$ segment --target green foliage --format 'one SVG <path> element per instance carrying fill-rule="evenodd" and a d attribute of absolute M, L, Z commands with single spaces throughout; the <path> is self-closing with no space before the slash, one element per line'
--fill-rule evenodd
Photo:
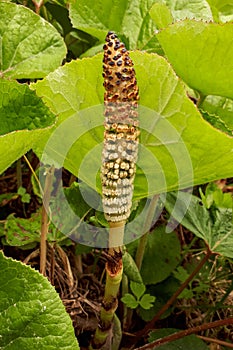
<path fill-rule="evenodd" d="M 179 299 L 185 298 L 188 299 L 193 298 L 198 295 L 201 294 L 208 292 L 210 286 L 209 283 L 209 278 L 205 279 L 205 282 L 199 281 L 198 285 L 196 287 L 192 287 L 192 282 L 189 283 L 189 288 L 184 289 L 182 293 L 179 295 Z M 173 273 L 174 277 L 182 283 L 188 278 L 190 273 L 182 266 L 179 266 Z"/>
<path fill-rule="evenodd" d="M 232 194 L 230 193 L 223 193 L 221 189 L 218 187 L 216 183 L 212 182 L 207 185 L 207 186 L 204 194 L 200 186 L 199 191 L 201 196 L 202 202 L 207 209 L 210 209 L 211 207 L 220 208 L 227 208 L 232 209 L 233 205 L 233 201 Z"/>
<path fill-rule="evenodd" d="M 181 0 L 183 1 L 177 0 L 158 0 L 159 4 L 161 2 L 166 4 L 166 5 L 170 10 L 175 21 L 183 20 L 188 18 L 189 19 L 194 19 L 208 21 L 208 20 L 212 20 L 212 14 L 208 1 L 204 0 Z"/>
<path fill-rule="evenodd" d="M 21 156 L 38 143 L 40 139 L 47 129 L 55 120 L 55 116 L 44 104 L 40 98 L 36 96 L 35 92 L 30 90 L 27 84 L 20 84 L 14 81 L 0 79 L 0 128 L 1 132 L 0 143 L 1 156 L 0 161 L 0 172 L 2 172 Z"/>
<path fill-rule="evenodd" d="M 26 193 L 26 189 L 23 187 L 19 187 L 17 193 L 18 194 L 20 195 L 21 199 L 22 202 L 25 203 L 29 203 L 31 198 L 30 194 L 28 193 Z"/>
<path fill-rule="evenodd" d="M 177 279 L 170 275 L 167 279 L 159 283 L 150 285 L 147 286 L 146 292 L 151 295 L 156 297 L 155 301 L 152 307 L 148 310 L 142 309 L 144 308 L 139 308 L 139 314 L 141 318 L 145 321 L 149 321 L 152 320 L 155 315 L 161 308 L 177 290 L 179 288 L 180 284 Z M 161 319 L 166 318 L 170 315 L 174 307 L 170 307 L 161 317 Z"/>
<path fill-rule="evenodd" d="M 209 348 L 204 342 L 195 335 L 191 335 L 175 341 L 171 342 L 167 344 L 163 344 L 159 347 L 164 350 L 178 350 L 176 349 L 183 350 L 188 350 L 186 349 L 193 350 L 208 350 Z M 149 342 L 152 342 L 156 340 L 177 332 L 180 330 L 176 329 L 171 329 L 167 328 L 165 329 L 161 329 L 153 331 L 150 333 Z"/>
<path fill-rule="evenodd" d="M 0 277 L 0 335 L 0 348 L 3 350 L 7 349 L 11 350 L 22 349 L 28 350 L 35 349 L 51 350 L 62 349 L 72 350 L 79 349 L 70 318 L 65 309 L 58 295 L 47 279 L 34 270 L 20 262 L 7 258 L 0 252 L 0 268 L 1 272 Z"/>
<path fill-rule="evenodd" d="M 153 159 L 154 169 L 150 168 L 153 160 L 143 153 L 139 160 L 139 164 L 153 185 L 148 193 L 144 175 L 138 170 L 136 179 L 135 192 L 135 197 L 140 198 L 145 197 L 150 194 L 177 189 L 178 182 L 181 189 L 193 184 L 198 184 L 213 179 L 229 177 L 231 173 L 230 164 L 232 164 L 232 138 L 228 138 L 224 135 L 217 132 L 202 120 L 201 116 L 188 99 L 183 87 L 178 81 L 168 64 L 160 57 L 153 55 L 141 54 L 137 52 L 132 55 L 135 65 L 140 90 L 141 104 L 154 110 L 157 114 L 153 115 L 147 121 L 146 112 L 142 112 L 141 125 L 146 131 L 142 132 L 141 142 L 155 157 L 161 165 L 160 169 Z M 77 61 L 64 65 L 35 86 L 37 92 L 53 112 L 59 115 L 58 124 L 67 118 L 83 109 L 103 102 L 103 90 L 100 75 L 102 57 L 97 56 L 92 59 Z M 80 138 L 69 151 L 65 158 L 64 166 L 91 186 L 95 187 L 96 178 L 90 179 L 90 171 L 97 167 L 100 160 L 100 147 L 97 154 L 93 155 L 92 169 L 85 166 L 86 172 L 76 171 L 86 154 L 102 141 L 102 127 L 91 133 L 87 133 Z M 102 27 L 96 17 L 92 17 L 92 24 L 88 23 L 88 6 L 80 1 L 71 4 L 70 11 L 73 23 L 78 28 L 75 18 L 83 14 L 82 22 L 89 28 L 100 28 L 102 39 L 106 32 L 107 25 Z M 190 12 L 190 17 L 197 17 L 198 11 L 198 4 L 192 4 L 192 11 L 187 2 L 180 7 L 168 2 L 166 3 L 174 18 L 182 18 L 183 8 Z M 211 35 L 209 25 L 186 20 L 163 30 L 158 36 L 159 38 L 177 25 L 182 33 L 194 25 L 205 27 L 202 43 L 205 39 L 205 35 Z M 33 140 L 27 137 L 28 142 L 40 156 L 52 130 L 39 133 L 37 139 L 33 134 Z M 152 2 L 140 12 L 143 17 L 143 25 L 149 26 L 154 34 L 154 28 L 150 26 L 149 11 L 153 14 L 153 9 L 152 5 L 162 7 L 166 11 L 163 4 Z M 15 159 L 28 149 L 22 141 L 26 136 L 18 133 L 19 143 L 18 148 L 2 169 L 6 168 Z M 187 151 L 192 161 L 190 165 L 185 162 L 181 162 L 176 154 Z M 82 128 L 86 115 L 78 115 L 73 130 Z M 122 29 L 123 35 L 135 36 L 136 32 L 130 26 L 130 21 L 125 21 L 130 28 L 129 33 Z M 102 124 L 101 114 L 98 109 L 92 112 L 98 115 L 93 126 Z M 208 147 L 208 152 L 208 176 L 206 174 L 207 164 L 198 160 L 203 158 Z M 171 122 L 171 129 L 166 138 L 160 131 L 167 129 L 167 121 Z M 71 24 L 61 24 L 66 35 L 70 34 Z M 169 32 L 165 44 L 160 40 L 164 48 L 167 42 L 174 42 L 173 37 Z M 131 4 L 127 3 L 122 9 L 129 16 Z M 116 20 L 114 7 L 112 16 L 107 17 L 110 24 Z M 178 144 L 178 138 L 181 132 L 184 145 Z M 225 90 L 232 85 L 224 80 Z M 228 38 L 230 34 L 230 29 L 224 27 Z M 95 6 L 100 6 L 100 2 L 89 8 L 93 12 Z M 199 2 L 200 7 L 208 8 L 205 3 Z M 207 70 L 214 69 L 214 65 L 208 64 Z M 183 47 L 189 48 L 189 43 L 182 42 Z M 26 9 L 26 13 L 38 17 Z M 146 30 L 143 35 L 152 35 Z M 4 139 L 6 145 L 12 141 Z M 132 8 L 137 13 L 137 5 Z M 192 169 L 194 169 L 194 179 L 192 179 Z M 156 124 L 152 122 L 152 118 L 157 120 Z M 188 65 L 182 64 L 182 70 Z M 164 183 L 164 173 L 166 180 L 166 187 Z M 85 144 L 88 148 L 79 147 Z M 100 181 L 97 188 L 100 192 Z M 17 11 L 25 10 L 20 7 Z M 213 155 L 209 152 L 213 148 Z M 130 41 L 135 43 L 135 38 Z M 15 4 L 7 4 L 15 7 Z M 224 41 L 223 46 L 228 45 Z M 189 164 L 189 156 L 186 160 Z M 157 176 L 153 176 L 156 170 Z M 231 77 L 227 74 L 229 81 Z M 201 136 L 205 134 L 205 139 Z M 214 147 L 218 143 L 218 148 Z M 24 77 L 28 76 L 25 72 Z M 208 83 L 213 84 L 212 80 Z M 191 52 L 194 52 L 193 46 Z M 176 170 L 178 166 L 178 175 Z"/>
<path fill-rule="evenodd" d="M 177 198 L 176 193 L 169 193 L 166 199 L 166 208 L 178 222 L 181 222 L 184 226 L 198 237 L 203 239 L 209 247 L 212 252 L 218 253 L 226 257 L 233 258 L 233 223 L 232 208 L 220 208 L 212 207 L 208 210 L 203 204 L 199 198 L 182 191 Z M 209 199 L 207 195 L 207 200 L 205 197 L 205 201 L 209 207 Z"/>
<path fill-rule="evenodd" d="M 180 261 L 180 245 L 179 240 L 177 236 L 174 232 L 167 234 L 164 227 L 160 226 L 153 231 L 149 234 L 145 251 L 141 269 L 141 273 L 144 284 L 154 284 L 162 281 L 166 279 L 177 265 Z M 151 268 L 153 265 L 153 269 Z"/>
<path fill-rule="evenodd" d="M 32 10 L 39 1 L 28 1 L 29 9 L 23 6 L 24 2 L 20 0 L 21 5 L 8 1 L 0 3 L 0 40 L 1 44 L 0 75 L 0 173 L 32 148 L 45 164 L 52 158 L 57 167 L 63 167 L 83 181 L 64 190 L 69 206 L 79 218 L 78 227 L 83 221 L 107 228 L 107 224 L 99 208 L 101 186 L 99 174 L 103 136 L 103 103 L 102 54 L 96 55 L 101 50 L 107 30 L 115 30 L 128 48 L 143 50 L 129 53 L 133 60 L 140 92 L 140 121 L 141 133 L 139 158 L 134 190 L 134 208 L 131 219 L 137 216 L 144 204 L 143 200 L 154 194 L 178 190 L 222 178 L 233 177 L 233 148 L 232 29 L 232 23 L 224 23 L 233 20 L 233 6 L 230 0 L 159 0 L 119 1 L 117 5 L 114 1 L 100 0 L 96 2 L 85 0 L 68 2 L 64 0 L 45 1 L 37 15 Z M 0 282 L 0 335 L 0 348 L 14 350 L 21 348 L 28 349 L 78 349 L 70 321 L 53 289 L 41 275 L 21 264 L 5 258 L 0 254 L 1 277 Z M 140 274 L 131 255 L 127 251 L 123 256 L 124 272 L 130 281 L 132 294 L 125 294 L 121 300 L 129 307 L 135 309 L 145 321 L 150 320 L 187 277 L 190 272 L 179 265 L 180 259 L 180 246 L 177 236 L 173 233 L 167 234 L 163 226 L 150 231 Z M 230 193 L 223 193 L 213 182 L 200 192 L 201 200 L 194 196 L 190 197 L 189 193 L 181 192 L 178 197 L 173 193 L 167 194 L 166 207 L 173 217 L 205 242 L 213 252 L 232 258 L 232 199 Z M 34 248 L 40 240 L 41 215 L 38 211 L 28 219 L 17 218 L 12 215 L 8 216 L 0 230 L 1 241 L 5 244 L 23 249 Z M 74 230 L 63 198 L 57 203 L 52 194 L 50 207 L 53 223 L 61 223 L 61 231 L 70 234 Z M 165 349 L 206 349 L 201 340 L 192 336 L 161 347 Z M 49 243 L 70 244 L 69 240 L 52 223 L 49 227 L 48 239 Z M 2 194 L 0 200 L 8 202 L 20 196 L 23 203 L 28 203 L 31 197 L 20 187 L 17 194 Z M 201 282 L 198 287 L 186 289 L 182 296 L 189 297 L 206 291 L 207 284 Z M 116 333 L 114 349 L 118 349 L 121 336 L 119 320 L 114 319 L 114 328 Z M 91 198 L 95 208 L 83 200 L 82 189 Z M 91 248 L 77 245 L 75 253 L 89 252 Z M 93 245 L 93 234 L 86 229 L 82 233 Z M 189 94 L 199 98 L 196 105 L 188 98 Z M 164 335 L 152 334 L 151 340 Z M 144 222 L 138 225 L 138 236 Z M 170 308 L 163 317 L 169 316 Z"/>
<path fill-rule="evenodd" d="M 190 20 L 186 20 L 177 22 L 160 32 L 157 36 L 165 53 L 177 74 L 191 87 L 199 91 L 204 95 L 215 95 L 233 98 L 233 91 L 231 82 L 233 78 L 232 61 L 233 48 L 231 44 L 232 40 L 233 30 L 231 23 L 226 23 L 221 25 L 213 23 L 205 23 L 200 21 Z"/>
<path fill-rule="evenodd" d="M 61 64 L 66 52 L 66 48 L 62 39 L 54 28 L 47 22 L 27 8 L 11 3 L 1 2 L 0 7 L 1 16 L 0 21 L 0 36 L 2 49 L 1 54 L 0 68 L 1 76 L 18 79 L 23 78 L 40 78 L 45 76 L 50 72 L 57 68 Z"/>
<path fill-rule="evenodd" d="M 114 313 L 113 324 L 113 337 L 111 347 L 112 350 L 116 350 L 120 349 L 120 345 L 122 337 L 121 323 L 118 317 Z"/>
<path fill-rule="evenodd" d="M 133 281 L 138 283 L 142 283 L 142 278 L 140 273 L 132 256 L 132 255 L 125 251 L 122 258 L 124 272 L 130 281 Z"/>
<path fill-rule="evenodd" d="M 224 121 L 220 117 L 215 115 L 216 114 L 211 114 L 206 111 L 201 110 L 201 111 L 203 118 L 216 128 L 224 132 L 230 136 L 232 136 L 233 133 L 231 128 L 228 127 Z"/>
<path fill-rule="evenodd" d="M 146 310 L 150 309 L 152 307 L 155 300 L 155 297 L 150 295 L 151 294 L 144 294 L 146 290 L 146 288 L 144 284 L 131 281 L 130 286 L 131 290 L 134 295 L 127 293 L 121 298 L 121 301 L 126 304 L 126 306 L 132 309 L 136 309 L 139 305 L 142 308 Z"/>
<path fill-rule="evenodd" d="M 155 0 L 150 0 L 146 2 L 142 0 L 136 1 L 138 0 L 122 0 L 116 4 L 111 0 L 100 0 L 97 2 L 93 2 L 89 0 L 83 1 L 72 1 L 70 5 L 70 15 L 72 23 L 74 27 L 86 32 L 97 38 L 103 43 L 108 30 L 113 30 L 120 34 L 130 49 L 137 49 L 135 48 L 143 49 L 150 48 L 156 45 L 156 40 L 154 36 L 155 26 L 149 16 L 149 11 Z"/>
<path fill-rule="evenodd" d="M 233 100 L 225 98 L 225 97 L 209 95 L 205 99 L 202 103 L 201 105 L 201 109 L 212 115 L 218 116 L 225 124 L 229 129 L 233 130 Z"/>
<path fill-rule="evenodd" d="M 233 16 L 232 1 L 230 0 L 208 0 L 213 16 L 214 21 L 217 22 L 226 22 L 231 21 L 233 20 Z"/>
<path fill-rule="evenodd" d="M 231 177 L 232 171 L 232 149 L 233 139 L 215 129 L 204 121 L 194 105 L 188 98 L 183 86 L 174 74 L 169 64 L 161 57 L 150 54 L 135 52 L 130 54 L 134 61 L 140 93 L 142 107 L 141 118 L 141 143 L 144 147 L 139 155 L 138 164 L 146 174 L 146 178 L 140 169 L 137 170 L 134 194 L 135 198 L 142 198 L 152 194 L 172 190 L 178 187 L 184 188 L 193 184 L 199 184 L 212 179 Z M 59 122 L 66 120 L 69 134 L 69 138 L 64 139 L 62 144 L 55 138 L 49 144 L 50 157 L 60 164 L 64 162 L 64 166 L 90 186 L 101 191 L 100 181 L 95 181 L 101 159 L 101 149 L 100 144 L 103 138 L 102 117 L 102 107 L 94 106 L 103 102 L 103 90 L 100 75 L 102 54 L 95 57 L 79 61 L 74 61 L 60 68 L 35 85 L 37 93 L 51 109 L 55 114 L 59 114 Z M 151 185 L 149 193 L 146 189 L 148 180 Z M 88 124 L 93 128 L 86 132 Z M 85 164 L 80 170 L 80 163 L 84 164 L 85 158 Z M 181 133 L 183 142 L 179 142 Z M 83 110 L 89 106 L 91 109 Z M 200 163 L 200 159 L 206 160 Z"/>
<path fill-rule="evenodd" d="M 172 23 L 173 19 L 170 11 L 167 6 L 163 3 L 155 3 L 150 10 L 149 14 L 155 23 L 157 28 L 160 29 L 167 27 L 168 25 Z"/>
<path fill-rule="evenodd" d="M 40 240 L 41 223 L 42 219 L 40 210 L 39 212 L 33 214 L 29 219 L 19 218 L 16 217 L 12 214 L 9 215 L 5 221 L 3 233 L 4 239 L 3 241 L 5 245 L 9 245 L 14 247 L 18 247 L 22 249 L 31 249 L 35 247 L 39 244 Z M 57 229 L 52 222 L 51 222 L 48 228 L 48 233 L 47 238 L 48 242 L 52 244 L 56 242 L 57 244 L 62 245 L 71 245 L 70 239 L 65 236 L 59 231 Z"/>
<path fill-rule="evenodd" d="M 0 85 L 1 99 L 0 110 L 1 120 L 0 118 L 1 135 L 9 133 L 16 130 L 34 130 L 38 128 L 44 128 L 50 125 L 54 122 L 55 117 L 50 111 L 36 95 L 35 92 L 29 89 L 28 85 L 24 84 L 20 84 L 12 81 L 0 79 Z"/>
<path fill-rule="evenodd" d="M 126 304 L 126 306 L 132 309 L 134 309 L 138 307 L 139 303 L 136 299 L 132 294 L 126 293 L 121 299 L 122 302 Z"/>

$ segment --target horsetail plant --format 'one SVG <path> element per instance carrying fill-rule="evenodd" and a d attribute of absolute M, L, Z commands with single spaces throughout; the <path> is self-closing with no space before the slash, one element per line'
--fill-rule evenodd
<path fill-rule="evenodd" d="M 122 259 L 122 251 L 124 231 L 125 224 L 130 214 L 132 204 L 133 190 L 133 184 L 135 175 L 138 152 L 139 133 L 138 106 L 138 88 L 132 61 L 129 56 L 124 44 L 119 41 L 115 33 L 110 31 L 106 37 L 106 42 L 104 46 L 103 72 L 105 92 L 104 97 L 105 112 L 104 110 L 105 119 L 104 144 L 102 154 L 101 181 L 102 181 L 102 199 L 104 214 L 109 224 L 108 258 L 106 264 L 106 279 L 105 292 L 102 304 L 99 326 L 96 331 L 90 349 L 100 349 L 105 343 L 109 333 L 117 306 L 117 297 L 122 277 L 123 268 Z"/>

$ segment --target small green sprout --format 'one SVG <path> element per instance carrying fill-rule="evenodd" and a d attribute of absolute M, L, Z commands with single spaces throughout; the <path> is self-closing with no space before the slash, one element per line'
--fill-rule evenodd
<path fill-rule="evenodd" d="M 21 197 L 21 201 L 24 203 L 30 203 L 31 196 L 29 195 L 31 194 L 26 193 L 26 189 L 23 187 L 21 185 L 18 189 L 17 194 Z"/>
<path fill-rule="evenodd" d="M 126 293 L 121 299 L 122 302 L 126 304 L 126 306 L 132 309 L 136 309 L 139 305 L 140 306 L 144 309 L 148 310 L 152 307 L 155 300 L 155 297 L 150 295 L 151 294 L 144 294 L 146 290 L 146 288 L 144 284 L 131 281 L 130 283 L 130 287 L 133 294 Z"/>

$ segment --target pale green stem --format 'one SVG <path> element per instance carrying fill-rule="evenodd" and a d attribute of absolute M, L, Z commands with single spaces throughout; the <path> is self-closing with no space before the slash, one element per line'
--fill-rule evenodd
<path fill-rule="evenodd" d="M 114 315 L 118 305 L 118 294 L 122 278 L 123 271 L 122 256 L 121 258 L 122 252 L 123 239 L 124 227 L 124 222 L 119 223 L 110 223 L 109 236 L 109 258 L 106 264 L 106 278 L 105 291 L 100 314 L 100 327 L 97 328 L 94 337 L 90 346 L 88 350 L 101 349 L 105 343 L 110 333 L 111 328 Z"/>

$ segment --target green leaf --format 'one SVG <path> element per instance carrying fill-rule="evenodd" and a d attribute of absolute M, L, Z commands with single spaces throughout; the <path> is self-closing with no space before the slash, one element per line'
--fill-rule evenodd
<path fill-rule="evenodd" d="M 210 114 L 213 114 L 220 117 L 221 119 L 226 125 L 230 130 L 233 130 L 233 101 L 232 99 L 228 99 L 224 97 L 218 96 L 214 96 L 210 95 L 206 97 L 204 101 L 201 105 L 201 109 L 202 109 Z"/>
<path fill-rule="evenodd" d="M 172 232 L 168 234 L 165 231 L 165 227 L 160 226 L 148 235 L 148 239 L 146 247 L 142 264 L 141 273 L 143 280 L 144 284 L 154 284 L 164 280 L 168 277 L 178 264 L 180 259 L 180 244 L 176 234 Z M 153 269 L 151 268 L 153 265 Z"/>
<path fill-rule="evenodd" d="M 81 183 L 73 182 L 71 186 L 65 189 L 64 192 L 69 203 L 72 209 L 80 218 L 84 218 L 90 210 L 90 207 L 83 197 L 83 191 L 87 191 L 85 192 L 93 199 L 94 207 L 97 207 L 99 204 L 99 198 L 95 191 L 93 191 L 93 189 L 88 187 L 85 183 Z"/>
<path fill-rule="evenodd" d="M 173 19 L 173 18 L 169 9 L 164 3 L 155 3 L 150 10 L 149 13 L 157 28 L 160 29 L 167 27 L 168 25 L 172 23 Z"/>
<path fill-rule="evenodd" d="M 0 268 L 1 272 L 0 279 L 0 348 L 3 350 L 13 350 L 22 349 L 29 350 L 33 349 L 38 350 L 54 350 L 59 349 L 72 350 L 79 349 L 77 341 L 75 337 L 71 320 L 65 309 L 58 295 L 47 279 L 36 271 L 20 262 L 7 258 L 0 252 Z"/>
<path fill-rule="evenodd" d="M 207 121 L 213 126 L 218 129 L 224 132 L 230 136 L 232 136 L 233 134 L 233 128 L 232 130 L 228 128 L 226 124 L 224 122 L 220 117 L 213 114 L 209 114 L 208 112 L 204 111 L 201 108 L 201 111 L 203 118 Z"/>
<path fill-rule="evenodd" d="M 204 95 L 218 95 L 233 98 L 233 88 L 231 83 L 233 78 L 233 64 L 232 60 L 233 50 L 232 41 L 233 29 L 231 23 L 226 23 L 221 25 L 213 23 L 207 23 L 190 20 L 185 20 L 176 23 L 164 29 L 157 36 L 168 59 L 171 63 L 176 72 L 190 87 L 199 91 Z"/>
<path fill-rule="evenodd" d="M 155 300 L 155 297 L 150 295 L 151 294 L 144 294 L 139 302 L 140 306 L 144 309 L 148 310 L 152 307 Z"/>
<path fill-rule="evenodd" d="M 160 345 L 160 348 L 164 350 L 178 350 L 176 349 L 183 350 L 208 350 L 209 348 L 204 342 L 195 335 L 190 335 L 188 336 L 169 343 Z M 150 343 L 156 340 L 164 337 L 177 332 L 180 330 L 176 329 L 171 329 L 168 328 L 164 329 L 159 329 L 154 331 L 150 333 L 149 340 Z"/>
<path fill-rule="evenodd" d="M 26 189 L 25 188 L 20 186 L 18 189 L 17 194 L 19 194 L 21 197 L 21 201 L 24 203 L 30 203 L 31 196 L 29 195 L 31 194 L 26 193 Z"/>
<path fill-rule="evenodd" d="M 24 78 L 40 78 L 45 76 L 50 72 L 57 68 L 62 62 L 66 54 L 66 47 L 61 37 L 54 27 L 48 23 L 41 17 L 37 15 L 26 7 L 11 3 L 1 2 L 0 7 L 1 16 L 0 19 L 0 34 L 1 50 L 0 75 L 17 79 Z"/>
<path fill-rule="evenodd" d="M 130 287 L 133 293 L 136 297 L 138 299 L 140 299 L 143 294 L 145 293 L 146 289 L 144 284 L 143 283 L 139 283 L 132 281 L 130 283 Z"/>
<path fill-rule="evenodd" d="M 40 241 L 41 222 L 42 222 L 41 212 L 40 210 L 37 212 L 32 214 L 31 217 L 26 219 L 14 217 L 14 214 L 10 214 L 5 221 L 4 230 L 5 240 L 5 244 L 23 249 L 30 249 L 35 247 Z M 56 243 L 62 245 L 70 245 L 70 240 L 54 226 L 53 222 L 56 222 L 56 211 L 53 212 L 53 204 L 51 198 L 51 207 L 50 205 L 51 212 L 50 212 L 52 220 L 48 228 L 48 233 L 47 238 L 48 242 Z M 62 231 L 62 225 L 65 225 L 65 223 L 59 224 Z M 62 210 L 62 203 L 60 203 L 60 210 Z"/>
<path fill-rule="evenodd" d="M 38 215 L 34 215 L 29 219 L 17 218 L 12 214 L 7 217 L 4 228 L 6 240 L 6 244 L 16 247 L 21 247 L 25 249 L 30 249 L 36 246 L 36 245 L 40 240 L 40 226 L 41 219 Z"/>
<path fill-rule="evenodd" d="M 139 283 L 142 283 L 142 280 L 141 275 L 134 260 L 130 254 L 126 251 L 123 255 L 122 257 L 123 265 L 124 272 L 131 282 L 132 281 Z"/>
<path fill-rule="evenodd" d="M 121 322 L 117 316 L 115 312 L 114 314 L 113 321 L 113 335 L 111 347 L 111 350 L 118 350 L 120 349 L 120 345 L 122 337 Z"/>
<path fill-rule="evenodd" d="M 154 44 L 157 40 L 154 36 L 155 26 L 149 15 L 149 11 L 155 0 L 144 1 L 142 0 L 120 0 L 117 4 L 112 0 L 102 0 L 93 3 L 91 0 L 82 0 L 78 1 L 72 1 L 70 5 L 70 16 L 73 26 L 90 34 L 97 38 L 103 43 L 106 35 L 109 30 L 114 30 L 117 34 L 121 34 L 129 39 L 129 47 L 132 49 L 138 48 L 139 49 L 145 49 L 151 39 Z M 152 48 L 152 43 L 148 46 Z"/>
<path fill-rule="evenodd" d="M 18 189 L 17 193 L 21 196 L 22 196 L 26 193 L 26 189 L 24 187 L 20 186 Z"/>
<path fill-rule="evenodd" d="M 212 20 L 212 15 L 210 7 L 208 3 L 208 1 L 204 0 L 181 0 L 183 1 L 177 0 L 163 0 L 166 5 L 170 10 L 174 19 L 174 20 L 178 21 L 186 18 L 193 19 L 194 18 L 200 20 Z"/>
<path fill-rule="evenodd" d="M 71 57 L 78 57 L 93 56 L 94 54 L 103 50 L 103 43 L 100 44 L 102 45 L 95 46 L 98 41 L 99 40 L 86 33 L 77 29 L 72 28 L 72 30 L 66 35 L 65 40 L 67 46 L 69 51 L 72 52 L 73 56 Z M 99 47 L 99 50 L 95 49 Z"/>
<path fill-rule="evenodd" d="M 30 90 L 27 84 L 20 84 L 16 82 L 0 79 L 0 134 L 3 135 L 17 130 L 34 130 L 38 128 L 44 128 L 49 126 L 55 121 L 55 117 L 50 111 L 40 98 L 39 99 L 35 92 Z"/>
<path fill-rule="evenodd" d="M 67 35 L 72 29 L 72 26 L 69 18 L 69 14 L 68 10 L 65 5 L 61 6 L 60 4 L 56 4 L 55 1 L 53 3 L 49 2 L 45 2 L 45 5 L 46 7 L 52 15 L 54 20 L 55 19 L 60 24 L 63 30 L 63 36 Z"/>
<path fill-rule="evenodd" d="M 82 58 L 86 57 L 90 57 L 96 55 L 98 53 L 102 52 L 103 48 L 103 43 L 100 44 L 95 46 L 93 46 L 89 49 L 84 52 L 80 57 Z"/>
<path fill-rule="evenodd" d="M 126 293 L 121 299 L 122 302 L 126 304 L 126 306 L 132 309 L 133 309 L 137 308 L 138 304 L 138 302 L 132 294 Z"/>
<path fill-rule="evenodd" d="M 47 128 L 54 122 L 55 117 L 35 93 L 36 92 L 30 90 L 27 84 L 20 84 L 16 82 L 0 79 L 0 150 L 1 154 L 0 163 L 0 173 L 4 171 L 9 166 L 22 155 L 35 145 L 39 141 L 41 136 L 45 133 Z"/>
<path fill-rule="evenodd" d="M 135 64 L 136 75 L 140 91 L 140 110 L 141 142 L 142 147 L 139 152 L 138 166 L 134 194 L 136 200 L 156 193 L 160 193 L 199 184 L 218 179 L 232 177 L 233 149 L 233 138 L 214 128 L 202 118 L 196 107 L 188 98 L 183 85 L 175 75 L 170 66 L 165 59 L 154 54 L 131 52 L 130 54 Z M 37 93 L 51 109 L 55 114 L 59 114 L 57 133 L 54 133 L 44 153 L 57 162 L 84 181 L 91 187 L 101 192 L 101 185 L 98 174 L 100 166 L 103 136 L 103 81 L 101 77 L 102 69 L 102 54 L 95 57 L 74 61 L 61 67 L 49 75 L 42 81 L 38 81 L 34 86 Z M 43 152 L 40 148 L 39 153 Z M 64 124 L 60 125 L 63 120 Z"/>
<path fill-rule="evenodd" d="M 189 194 L 185 192 L 180 192 L 178 199 L 175 193 L 169 193 L 166 199 L 165 208 L 171 213 L 175 220 L 179 222 L 196 235 L 204 240 L 208 245 L 211 251 L 215 252 L 227 257 L 233 257 L 233 222 L 232 209 L 217 209 L 214 212 L 205 208 L 198 197 Z"/>
<path fill-rule="evenodd" d="M 211 207 L 211 205 L 215 205 L 216 207 L 223 208 L 227 208 L 232 209 L 233 201 L 232 194 L 230 193 L 223 193 L 221 189 L 218 187 L 216 183 L 213 182 L 208 184 L 205 190 L 205 194 L 204 198 L 201 196 L 203 204 L 207 207 L 207 209 Z"/>
<path fill-rule="evenodd" d="M 213 16 L 214 20 L 217 22 L 225 22 L 232 21 L 233 19 L 233 5 L 231 0 L 208 0 Z"/>
<path fill-rule="evenodd" d="M 21 197 L 21 201 L 24 203 L 30 203 L 31 198 L 30 194 L 27 193 L 25 194 Z"/>
<path fill-rule="evenodd" d="M 0 194 L 0 203 L 1 207 L 3 207 L 9 203 L 9 202 L 18 198 L 20 196 L 16 193 L 10 192 L 12 193 L 6 193 Z"/>
<path fill-rule="evenodd" d="M 150 309 L 146 310 L 141 307 L 139 309 L 139 314 L 142 319 L 147 322 L 151 320 L 152 320 L 155 315 L 177 290 L 179 288 L 180 284 L 172 275 L 160 283 L 154 284 L 147 286 L 147 288 L 146 292 L 151 295 L 155 297 L 155 301 Z M 171 313 L 174 307 L 170 307 L 162 316 L 161 318 L 163 319 L 168 317 Z"/>
<path fill-rule="evenodd" d="M 181 266 L 179 266 L 173 273 L 174 277 L 183 283 L 189 276 L 189 273 Z"/>
<path fill-rule="evenodd" d="M 173 272 L 173 276 L 182 283 L 188 278 L 190 274 L 188 273 L 186 269 L 185 269 L 181 266 L 180 266 Z M 178 297 L 179 299 L 186 298 L 192 298 L 193 296 L 193 291 L 190 283 L 190 290 L 189 288 L 185 288 Z"/>

